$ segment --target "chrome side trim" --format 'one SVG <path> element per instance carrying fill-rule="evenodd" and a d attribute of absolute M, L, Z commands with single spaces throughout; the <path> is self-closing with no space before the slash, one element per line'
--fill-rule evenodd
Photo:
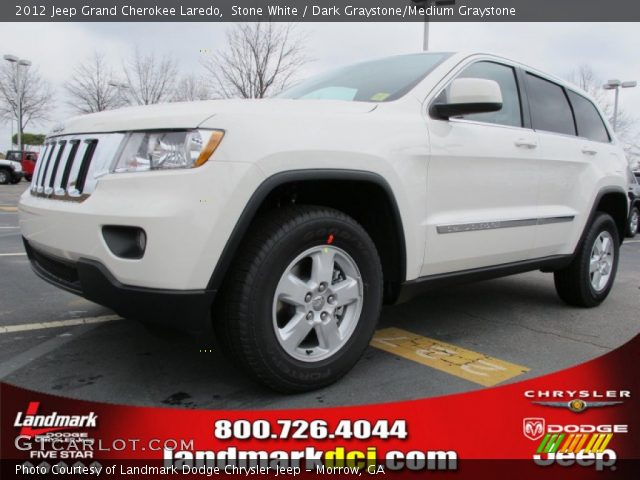
<path fill-rule="evenodd" d="M 506 228 L 511 228 L 528 226 L 543 225 L 559 223 L 570 222 L 574 220 L 575 216 L 558 216 L 556 217 L 534 218 L 524 219 L 493 221 L 481 222 L 475 223 L 457 224 L 439 225 L 436 227 L 439 234 L 461 233 L 465 232 L 478 231 Z"/>

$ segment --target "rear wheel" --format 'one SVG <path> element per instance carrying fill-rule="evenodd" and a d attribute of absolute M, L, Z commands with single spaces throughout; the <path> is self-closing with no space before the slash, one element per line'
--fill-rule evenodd
<path fill-rule="evenodd" d="M 11 179 L 10 183 L 12 184 L 16 184 L 20 182 L 21 178 L 22 177 L 17 176 L 13 176 Z"/>
<path fill-rule="evenodd" d="M 598 213 L 592 223 L 583 242 L 571 264 L 565 269 L 555 272 L 555 284 L 557 292 L 563 301 L 571 305 L 586 307 L 593 307 L 599 305 L 608 295 L 612 287 L 616 275 L 619 255 L 619 234 L 615 223 L 612 217 L 605 213 Z"/>
<path fill-rule="evenodd" d="M 626 231 L 628 237 L 634 237 L 638 232 L 640 221 L 640 211 L 637 207 L 633 207 L 630 213 L 629 219 L 627 227 L 627 233 Z"/>
<path fill-rule="evenodd" d="M 222 292 L 222 305 L 214 324 L 219 337 L 225 344 L 225 348 L 258 380 L 271 388 L 285 392 L 306 391 L 322 387 L 336 381 L 353 367 L 369 344 L 379 317 L 382 298 L 382 274 L 380 262 L 375 246 L 365 230 L 350 217 L 336 210 L 320 207 L 295 206 L 268 213 L 250 232 L 237 257 Z"/>

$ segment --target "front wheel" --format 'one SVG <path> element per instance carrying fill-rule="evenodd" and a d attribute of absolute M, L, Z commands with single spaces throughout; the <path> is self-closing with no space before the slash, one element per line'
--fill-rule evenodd
<path fill-rule="evenodd" d="M 571 305 L 586 307 L 595 307 L 604 301 L 610 292 L 616 275 L 618 263 L 620 240 L 616 224 L 610 215 L 600 212 L 595 217 L 571 264 L 564 269 L 558 271 L 554 274 L 556 290 L 562 300 Z"/>
<path fill-rule="evenodd" d="M 353 367 L 369 344 L 379 317 L 382 298 L 382 270 L 377 250 L 369 235 L 355 220 L 341 212 L 324 207 L 294 206 L 268 213 L 249 233 L 231 270 L 222 292 L 223 306 L 214 324 L 226 348 L 257 380 L 276 390 L 286 392 L 308 391 L 325 386 L 337 380 Z"/>
<path fill-rule="evenodd" d="M 5 185 L 9 183 L 10 183 L 11 178 L 11 174 L 5 169 L 0 169 L 0 185 Z"/>
<path fill-rule="evenodd" d="M 627 227 L 627 236 L 633 238 L 638 232 L 640 221 L 640 211 L 638 207 L 633 207 L 631 210 Z"/>

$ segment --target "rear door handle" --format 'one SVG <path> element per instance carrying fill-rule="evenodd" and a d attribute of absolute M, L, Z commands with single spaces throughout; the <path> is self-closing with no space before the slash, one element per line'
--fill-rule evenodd
<path fill-rule="evenodd" d="M 520 138 L 515 141 L 515 145 L 518 147 L 522 148 L 533 149 L 537 148 L 538 144 L 537 141 L 523 138 Z"/>
<path fill-rule="evenodd" d="M 597 154 L 598 152 L 597 150 L 593 148 L 588 146 L 584 146 L 582 149 L 582 152 L 583 154 L 593 156 Z"/>

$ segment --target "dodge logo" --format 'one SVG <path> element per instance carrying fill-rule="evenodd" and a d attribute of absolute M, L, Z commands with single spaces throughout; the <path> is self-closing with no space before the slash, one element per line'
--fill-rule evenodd
<path fill-rule="evenodd" d="M 523 418 L 523 433 L 525 437 L 531 440 L 536 440 L 540 438 L 544 435 L 545 431 L 545 418 Z"/>

